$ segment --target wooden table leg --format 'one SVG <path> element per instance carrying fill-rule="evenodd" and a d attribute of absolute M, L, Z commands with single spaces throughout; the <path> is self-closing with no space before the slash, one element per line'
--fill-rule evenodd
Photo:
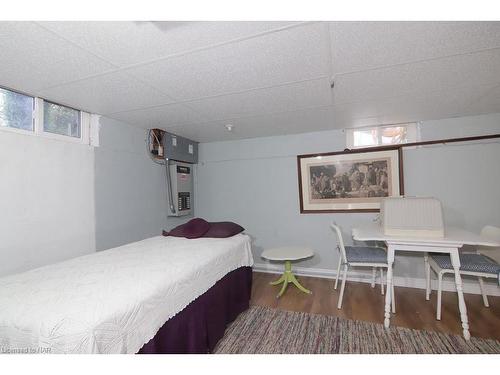
<path fill-rule="evenodd" d="M 463 335 L 466 340 L 470 339 L 469 325 L 468 323 L 467 310 L 463 294 L 462 283 L 461 276 L 459 271 L 460 267 L 460 260 L 458 251 L 458 247 L 450 250 L 450 256 L 455 275 L 455 281 L 457 290 L 458 298 L 458 302 L 463 331 Z"/>
<path fill-rule="evenodd" d="M 385 315 L 384 324 L 385 328 L 389 328 L 390 324 L 391 310 L 391 303 L 392 293 L 388 291 L 393 291 L 392 290 L 393 278 L 393 273 L 394 253 L 395 249 L 392 245 L 388 245 L 387 259 L 388 263 L 387 274 L 387 283 L 386 288 L 387 292 L 385 296 L 385 312 L 384 317 Z"/>

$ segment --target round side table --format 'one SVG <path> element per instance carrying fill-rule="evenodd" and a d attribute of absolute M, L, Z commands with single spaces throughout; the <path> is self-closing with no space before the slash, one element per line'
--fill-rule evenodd
<path fill-rule="evenodd" d="M 283 284 L 279 293 L 275 298 L 280 298 L 285 291 L 289 283 L 293 283 L 298 289 L 305 293 L 310 294 L 313 292 L 303 287 L 298 281 L 292 271 L 290 262 L 311 257 L 315 254 L 311 248 L 295 247 L 282 247 L 280 248 L 274 248 L 265 250 L 261 255 L 263 258 L 274 261 L 284 261 L 285 270 L 282 276 L 277 280 L 269 284 L 276 285 Z"/>

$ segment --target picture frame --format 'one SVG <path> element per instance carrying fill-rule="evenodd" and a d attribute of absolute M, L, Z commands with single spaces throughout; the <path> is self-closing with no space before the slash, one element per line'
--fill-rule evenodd
<path fill-rule="evenodd" d="M 297 158 L 300 213 L 368 212 L 380 212 L 380 201 L 386 197 L 402 196 L 404 192 L 402 147 L 398 146 L 382 146 L 325 153 L 298 155 Z"/>

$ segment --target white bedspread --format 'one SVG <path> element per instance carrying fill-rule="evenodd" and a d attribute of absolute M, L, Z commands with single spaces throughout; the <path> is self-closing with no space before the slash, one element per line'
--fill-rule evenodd
<path fill-rule="evenodd" d="M 242 234 L 224 239 L 205 238 L 189 240 L 181 238 L 159 236 L 112 249 L 58 263 L 0 279 L 0 352 L 50 348 L 50 353 L 135 353 L 154 336 L 160 327 L 229 272 L 243 266 L 253 266 L 249 236 Z"/>

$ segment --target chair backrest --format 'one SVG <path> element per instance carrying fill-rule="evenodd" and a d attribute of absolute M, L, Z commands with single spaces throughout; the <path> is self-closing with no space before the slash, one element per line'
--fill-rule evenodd
<path fill-rule="evenodd" d="M 333 232 L 336 233 L 338 245 L 337 247 L 340 253 L 342 261 L 342 263 L 346 263 L 347 262 L 346 255 L 345 247 L 340 227 L 334 222 L 333 221 L 330 225 L 330 226 Z"/>
<path fill-rule="evenodd" d="M 500 228 L 492 226 L 485 226 L 481 231 L 480 236 L 500 243 Z M 489 257 L 500 263 L 500 247 L 486 246 L 478 246 L 478 252 Z"/>

